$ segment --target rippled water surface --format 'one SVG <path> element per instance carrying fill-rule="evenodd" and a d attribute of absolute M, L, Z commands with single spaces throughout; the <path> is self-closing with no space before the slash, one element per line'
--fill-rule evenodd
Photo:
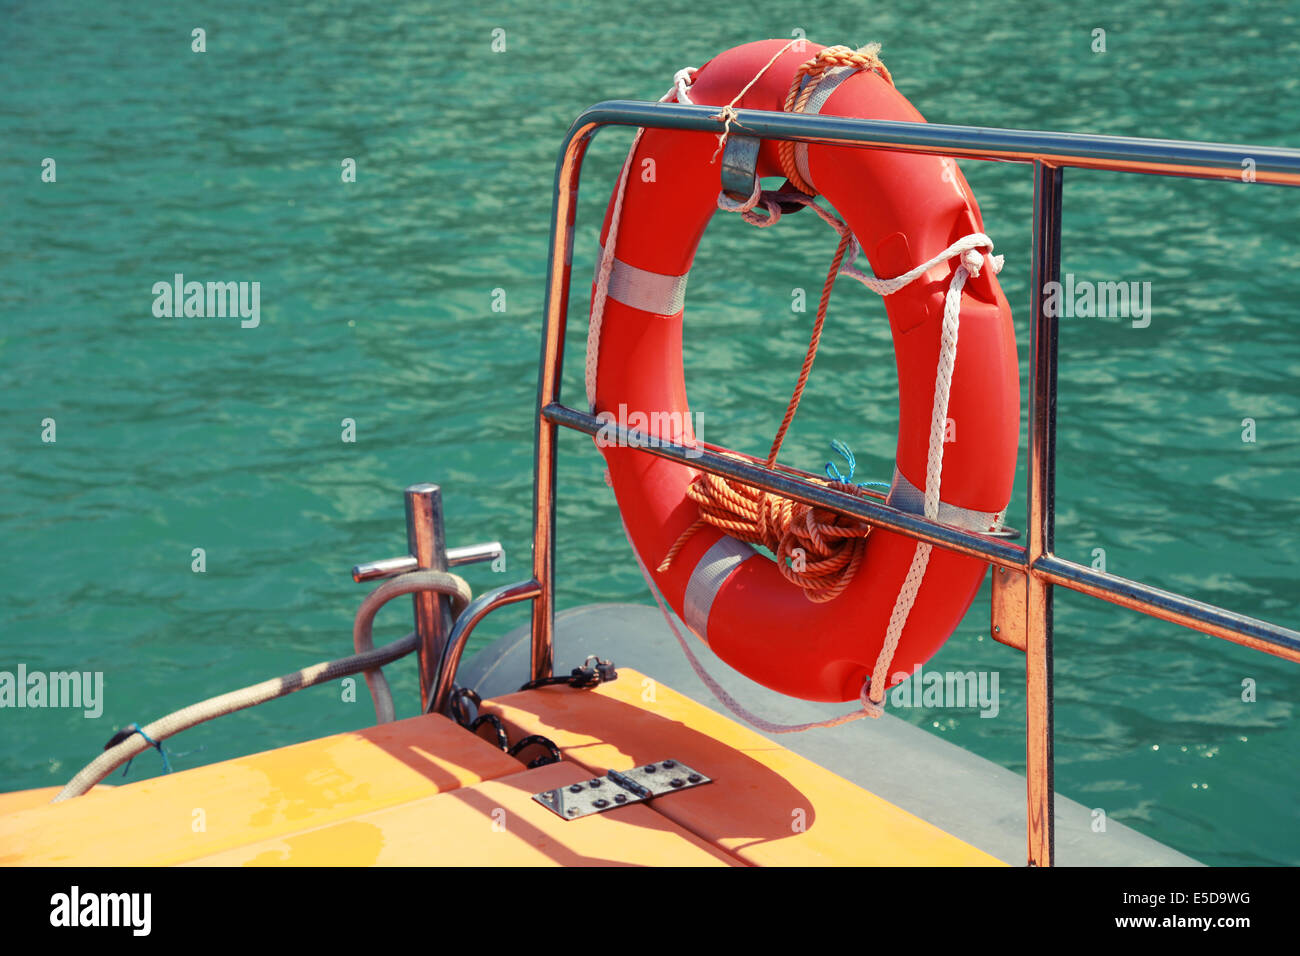
<path fill-rule="evenodd" d="M 452 544 L 499 537 L 514 577 L 529 565 L 532 415 L 553 159 L 568 122 L 598 99 L 658 97 L 674 71 L 740 42 L 802 30 L 819 43 L 880 41 L 899 87 L 932 121 L 1297 146 L 1297 16 L 1293 5 L 1000 3 L 850 3 L 796 15 L 789 3 L 654 3 L 265 3 L 115 5 L 50 1 L 0 5 L 0 475 L 0 669 L 104 671 L 107 703 L 98 721 L 69 710 L 0 711 L 0 790 L 63 783 L 123 723 L 149 720 L 191 701 L 345 651 L 360 592 L 347 568 L 402 549 L 401 487 L 425 479 L 444 484 Z M 1295 330 L 1296 194 L 1272 187 L 1068 172 L 1063 269 L 1087 280 L 1151 282 L 1151 325 L 1099 317 L 1062 320 L 1058 551 L 1109 570 L 1294 627 L 1296 620 L 1300 341 Z M 1057 595 L 1057 788 L 1208 863 L 1300 863 L 1295 666 L 1065 593 Z M 757 454 L 766 449 L 805 346 L 812 316 L 790 313 L 790 289 L 819 287 L 834 243 L 824 226 L 800 216 L 763 235 L 730 218 L 714 220 L 694 269 L 686 346 L 688 388 L 712 439 Z M 862 289 L 843 287 L 784 460 L 818 471 L 832 437 L 849 441 L 869 477 L 889 478 L 896 426 L 893 363 L 881 304 Z M 600 463 L 583 440 L 566 436 L 561 461 L 559 605 L 648 598 L 622 536 Z M 1000 719 L 982 721 L 971 711 L 898 711 L 901 716 L 1018 771 L 1024 765 L 1022 658 L 988 639 L 986 594 L 931 667 L 1002 672 Z M 370 707 L 322 688 L 205 726 L 174 741 L 175 764 L 188 766 L 362 725 Z M 1030 171 L 963 162 L 1001 252 L 1026 372 Z M 237 319 L 154 318 L 151 287 L 173 277 L 261 282 L 260 327 L 242 330 Z M 592 265 L 596 224 L 628 134 L 602 133 L 589 155 L 576 255 L 575 302 Z M 566 394 L 580 396 L 582 316 L 573 325 Z M 416 710 L 413 667 L 395 668 L 395 694 L 407 714 Z M 405 606 L 380 617 L 381 640 L 408 627 Z M 483 626 L 480 643 L 523 619 L 518 609 Z M 484 566 L 465 573 L 477 591 L 504 580 Z M 1023 454 L 1011 522 L 1024 525 Z M 191 52 L 193 28 L 207 30 L 207 52 Z M 57 183 L 41 182 L 43 158 L 56 160 Z M 341 182 L 341 161 L 356 159 L 356 183 Z M 206 549 L 206 573 L 191 571 L 192 549 Z M 159 771 L 146 753 L 129 779 Z M 57 421 L 57 442 L 41 442 L 45 418 Z M 356 442 L 341 441 L 342 419 L 356 421 Z M 1093 29 L 1106 29 L 1106 53 L 1093 53 Z"/>

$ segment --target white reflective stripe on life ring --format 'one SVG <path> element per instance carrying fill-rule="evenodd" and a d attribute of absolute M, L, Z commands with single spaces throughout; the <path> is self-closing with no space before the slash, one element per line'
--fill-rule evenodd
<path fill-rule="evenodd" d="M 620 303 L 647 313 L 669 316 L 675 315 L 683 310 L 688 274 L 677 276 L 654 273 L 626 263 L 616 257 L 613 262 L 608 289 L 608 297 Z M 596 269 L 598 273 L 604 249 L 598 245 Z"/>
<path fill-rule="evenodd" d="M 937 521 L 966 530 L 981 533 L 993 530 L 998 512 L 983 512 L 956 506 L 940 501 Z M 913 485 L 895 466 L 893 478 L 887 504 L 901 511 L 919 515 L 924 514 L 924 491 Z"/>
<path fill-rule="evenodd" d="M 707 643 L 708 620 L 712 604 L 723 584 L 743 562 L 758 555 L 757 551 L 749 545 L 732 537 L 724 535 L 707 550 L 693 569 L 687 586 L 683 603 L 683 619 L 690 630 Z"/>

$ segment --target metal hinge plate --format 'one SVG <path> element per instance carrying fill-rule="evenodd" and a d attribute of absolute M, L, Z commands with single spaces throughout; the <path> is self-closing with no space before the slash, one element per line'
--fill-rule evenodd
<path fill-rule="evenodd" d="M 677 761 L 670 759 L 643 765 L 622 772 L 611 770 L 606 775 L 557 789 L 534 794 L 532 798 L 564 819 L 570 820 L 632 804 L 646 801 L 662 795 L 711 783 L 711 779 Z"/>

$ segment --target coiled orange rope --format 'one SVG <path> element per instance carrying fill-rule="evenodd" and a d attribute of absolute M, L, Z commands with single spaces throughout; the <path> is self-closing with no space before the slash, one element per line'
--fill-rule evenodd
<path fill-rule="evenodd" d="M 741 540 L 769 548 L 775 555 L 782 576 L 801 587 L 810 600 L 820 603 L 834 599 L 848 586 L 859 568 L 871 528 L 864 522 L 775 495 L 723 477 L 700 473 L 688 488 L 687 496 L 698 505 L 700 515 L 676 540 L 657 569 L 665 572 L 690 537 L 707 524 Z M 855 51 L 843 46 L 828 47 L 800 66 L 795 74 L 783 110 L 801 113 L 827 70 L 840 65 L 875 70 L 892 84 L 889 73 L 877 56 L 878 43 Z M 798 407 L 818 350 L 833 285 L 852 236 L 847 230 L 841 236 L 821 292 L 815 323 L 799 377 L 764 464 L 772 468 Z M 793 142 L 782 141 L 779 153 L 782 167 L 792 184 L 809 195 L 816 195 L 815 189 L 800 178 L 794 161 Z M 858 485 L 826 481 L 827 486 L 861 496 Z M 810 78 L 800 91 L 803 77 Z"/>
<path fill-rule="evenodd" d="M 782 109 L 787 112 L 802 112 L 828 70 L 838 67 L 852 67 L 858 70 L 874 70 L 893 86 L 892 76 L 877 55 L 881 44 L 871 43 L 855 51 L 846 46 L 838 45 L 825 48 L 797 69 Z M 783 173 L 796 188 L 812 197 L 817 195 L 817 190 L 800 176 L 795 159 L 795 141 L 782 140 L 777 149 Z"/>

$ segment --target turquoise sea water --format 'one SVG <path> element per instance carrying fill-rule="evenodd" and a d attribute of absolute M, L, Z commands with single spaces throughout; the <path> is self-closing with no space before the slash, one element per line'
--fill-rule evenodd
<path fill-rule="evenodd" d="M 97 721 L 70 710 L 0 710 L 0 790 L 63 784 L 120 726 L 350 649 L 350 619 L 362 594 L 348 567 L 403 550 L 402 486 L 427 479 L 443 483 L 452 544 L 499 537 L 509 551 L 506 575 L 468 568 L 476 592 L 525 575 L 529 566 L 532 418 L 553 162 L 564 129 L 583 108 L 604 98 L 657 98 L 675 71 L 738 43 L 800 30 L 817 43 L 881 41 L 898 86 L 931 121 L 1296 146 L 1298 18 L 1292 4 L 1132 3 L 845 3 L 821 13 L 765 0 L 744 7 L 703 2 L 444 5 L 408 2 L 120 5 L 51 2 L 0 4 L 0 471 L 0 669 L 103 671 L 105 710 Z M 1089 281 L 1151 282 L 1150 327 L 1108 317 L 1062 320 L 1058 552 L 1087 564 L 1103 549 L 1108 570 L 1296 626 L 1300 343 L 1294 323 L 1297 194 L 1273 187 L 1067 172 L 1063 271 Z M 1057 789 L 1209 864 L 1300 863 L 1295 666 L 1242 648 L 1057 592 Z M 834 242 L 823 226 L 802 215 L 761 234 L 726 216 L 712 224 L 692 276 L 686 347 L 688 386 L 708 439 L 754 453 L 766 450 L 805 346 L 812 316 L 790 313 L 791 288 L 818 289 Z M 896 425 L 893 364 L 882 306 L 873 295 L 841 283 L 810 387 L 783 460 L 818 471 L 833 437 L 853 445 L 862 477 L 889 478 Z M 606 600 L 648 601 L 590 443 L 567 435 L 561 446 L 559 606 Z M 1024 764 L 1022 658 L 989 639 L 986 593 L 931 667 L 1001 672 L 1002 712 L 898 710 L 899 715 L 1018 771 Z M 346 704 L 336 687 L 318 689 L 197 729 L 173 741 L 174 764 L 182 768 L 363 725 L 372 716 L 366 696 Z M 1003 277 L 1026 358 L 1031 178 L 1026 167 L 962 162 L 1007 265 Z M 259 327 L 231 318 L 155 318 L 151 287 L 173 277 L 261 282 Z M 584 302 L 598 219 L 629 135 L 603 133 L 590 152 L 575 261 L 575 303 Z M 565 394 L 581 400 L 582 314 L 573 324 Z M 392 668 L 400 714 L 416 712 L 414 667 Z M 405 602 L 381 616 L 376 639 L 397 637 L 410 626 Z M 524 618 L 516 608 L 480 628 L 480 645 Z M 1023 456 L 1010 522 L 1024 526 Z M 156 754 L 142 755 L 128 780 L 160 772 Z M 191 51 L 193 28 L 206 29 L 206 53 Z M 57 182 L 41 182 L 44 158 L 55 159 Z M 193 548 L 205 549 L 206 573 L 192 572 Z M 356 160 L 356 182 L 341 181 L 343 159 Z M 341 441 L 342 419 L 355 420 L 356 442 Z M 56 443 L 41 441 L 45 418 L 56 420 Z M 1255 420 L 1256 442 L 1242 442 L 1244 418 Z"/>

